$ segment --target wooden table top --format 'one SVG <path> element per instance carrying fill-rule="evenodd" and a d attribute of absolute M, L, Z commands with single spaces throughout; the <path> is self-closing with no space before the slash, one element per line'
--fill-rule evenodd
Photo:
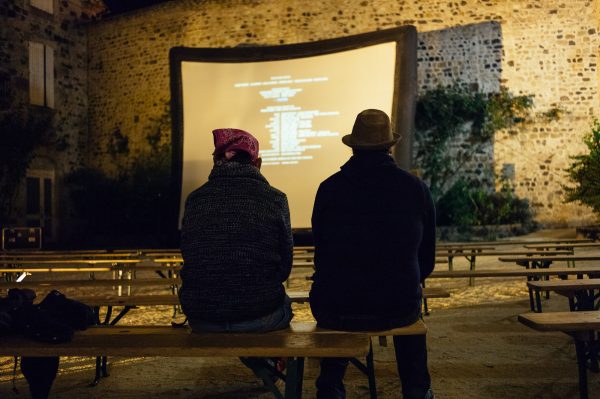
<path fill-rule="evenodd" d="M 36 259 L 28 260 L 14 260 L 0 259 L 0 265 L 10 265 L 17 264 L 23 266 L 30 265 L 34 266 L 39 265 L 101 265 L 124 264 L 133 264 L 145 261 L 139 259 L 123 258 L 115 258 L 113 259 L 50 259 L 34 260 Z"/>
<path fill-rule="evenodd" d="M 447 256 L 468 256 L 472 257 L 487 256 L 525 256 L 529 258 L 531 256 L 535 256 L 539 257 L 544 256 L 553 256 L 572 255 L 572 251 L 560 250 L 555 251 L 546 251 L 542 252 L 534 251 L 484 251 L 480 252 L 460 253 L 448 253 Z M 440 253 L 436 253 L 436 257 L 440 255 Z"/>
<path fill-rule="evenodd" d="M 552 280 L 534 281 L 530 281 L 526 284 L 531 288 L 547 290 L 575 291 L 579 290 L 594 289 L 600 288 L 600 278 L 593 278 L 591 279 L 578 279 L 558 280 L 560 279 Z"/>
<path fill-rule="evenodd" d="M 600 260 L 600 255 L 567 255 L 549 256 L 545 256 L 541 254 L 537 254 L 534 256 L 529 256 L 507 257 L 500 257 L 499 260 L 503 262 L 529 262 L 552 261 L 596 261 Z"/>
<path fill-rule="evenodd" d="M 180 305 L 179 296 L 172 294 L 149 294 L 145 295 L 124 295 L 120 296 L 116 295 L 66 295 L 71 299 L 79 301 L 89 306 L 139 306 Z M 309 298 L 308 291 L 287 291 L 288 296 L 293 303 L 301 303 L 308 302 Z M 45 295 L 40 295 L 36 298 L 36 302 L 42 301 Z"/>
<path fill-rule="evenodd" d="M 63 267 L 59 266 L 55 267 L 45 267 L 47 268 L 33 266 L 27 267 L 0 268 L 0 273 L 53 273 L 76 272 L 87 272 L 91 273 L 98 272 L 109 272 L 115 270 L 111 267 L 108 267 L 100 265 L 91 267 L 89 266 L 81 266 Z"/>
<path fill-rule="evenodd" d="M 117 254 L 111 253 L 99 253 L 95 254 L 37 254 L 15 255 L 0 254 L 0 262 L 11 262 L 18 263 L 26 261 L 59 261 L 82 260 L 103 260 L 122 259 L 139 258 L 140 255 L 136 253 L 121 253 Z"/>
<path fill-rule="evenodd" d="M 588 267 L 566 268 L 557 268 L 525 269 L 516 269 L 512 270 L 504 269 L 493 270 L 461 271 L 435 271 L 427 278 L 441 278 L 464 277 L 514 277 L 541 276 L 564 275 L 571 275 L 600 274 L 600 267 Z"/>
<path fill-rule="evenodd" d="M 538 244 L 565 243 L 574 243 L 595 242 L 591 239 L 575 239 L 560 239 L 538 240 L 515 240 L 489 241 L 474 243 L 476 242 L 456 243 L 438 243 L 436 247 L 443 248 L 449 248 L 447 247 L 458 248 L 462 247 L 464 248 L 479 247 L 488 245 L 489 246 L 515 245 Z"/>
<path fill-rule="evenodd" d="M 589 248 L 600 247 L 600 242 L 583 242 L 585 243 L 557 244 L 538 244 L 524 245 L 525 248 L 539 250 L 549 248 L 557 248 L 555 249 L 564 248 Z"/>
<path fill-rule="evenodd" d="M 600 330 L 600 311 L 579 311 L 575 312 L 560 312 L 532 313 L 522 314 L 518 316 L 518 320 L 522 323 L 536 330 L 543 331 L 553 331 L 570 332 L 585 331 Z"/>
<path fill-rule="evenodd" d="M 86 287 L 105 287 L 122 286 L 141 287 L 162 286 L 181 285 L 181 279 L 177 278 L 151 278 L 145 279 L 137 278 L 129 280 L 121 279 L 117 280 L 113 279 L 79 280 L 63 280 L 41 281 L 33 281 L 25 280 L 21 282 L 0 282 L 0 289 L 20 288 L 39 289 L 60 289 Z"/>

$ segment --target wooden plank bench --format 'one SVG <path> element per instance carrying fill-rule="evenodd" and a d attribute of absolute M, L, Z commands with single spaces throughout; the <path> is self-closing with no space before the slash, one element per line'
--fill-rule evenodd
<path fill-rule="evenodd" d="M 457 256 L 464 256 L 469 262 L 469 270 L 475 270 L 477 257 L 516 256 L 527 257 L 540 256 L 540 252 L 528 250 L 530 251 L 478 251 L 454 253 L 450 252 L 447 254 L 449 270 L 453 271 L 453 259 Z M 544 256 L 572 255 L 572 251 L 560 250 L 562 251 L 548 251 L 543 253 Z"/>
<path fill-rule="evenodd" d="M 491 241 L 471 242 L 455 243 L 441 242 L 436 245 L 437 248 L 455 248 L 459 247 L 468 248 L 474 248 L 486 246 L 493 246 L 493 247 L 509 245 L 550 244 L 573 243 L 579 243 L 592 242 L 595 240 L 589 239 L 584 239 L 574 238 L 572 239 L 559 239 L 537 240 L 501 240 Z"/>
<path fill-rule="evenodd" d="M 593 365 L 598 363 L 598 344 L 596 331 L 600 330 L 600 311 L 582 311 L 580 312 L 560 312 L 534 313 L 522 314 L 518 316 L 518 320 L 525 325 L 535 330 L 548 332 L 551 331 L 559 331 L 570 335 L 574 338 L 577 358 L 579 381 L 580 399 L 589 399 L 587 376 L 587 370 L 588 360 Z"/>
<path fill-rule="evenodd" d="M 177 329 L 170 327 L 127 326 L 123 327 L 94 327 L 84 331 L 76 332 L 71 342 L 62 344 L 48 344 L 32 341 L 21 337 L 11 336 L 4 337 L 0 342 L 0 356 L 80 356 L 171 357 L 287 357 L 288 361 L 284 396 L 272 383 L 269 387 L 278 398 L 300 398 L 302 392 L 304 357 L 332 357 L 367 358 L 366 364 L 361 370 L 368 375 L 371 398 L 376 398 L 376 390 L 371 337 L 378 336 L 417 335 L 426 334 L 427 329 L 424 323 L 420 320 L 409 326 L 385 331 L 357 332 L 349 332 L 326 330 L 316 327 L 316 323 L 304 322 L 292 322 L 289 329 L 264 333 L 190 333 L 188 329 Z M 358 366 L 363 362 L 352 363 Z"/>
<path fill-rule="evenodd" d="M 133 280 L 117 279 L 63 280 L 24 281 L 20 282 L 13 281 L 5 282 L 0 282 L 0 290 L 8 290 L 12 288 L 26 288 L 43 291 L 48 291 L 53 289 L 64 290 L 82 288 L 115 288 L 122 293 L 122 288 L 126 288 L 128 293 L 130 293 L 131 288 L 150 287 L 171 287 L 181 285 L 181 280 L 177 278 L 170 279 L 154 278 L 142 279 L 138 278 Z"/>
<path fill-rule="evenodd" d="M 600 242 L 585 242 L 583 243 L 569 243 L 547 244 L 536 244 L 524 245 L 524 247 L 530 249 L 534 249 L 538 251 L 555 250 L 565 249 L 566 250 L 573 250 L 577 248 L 593 248 L 600 247 Z"/>
<path fill-rule="evenodd" d="M 533 256 L 500 257 L 498 261 L 505 262 L 514 263 L 520 266 L 524 266 L 526 268 L 546 267 L 555 262 L 566 262 L 568 266 L 571 265 L 575 267 L 575 261 L 600 261 L 600 255 L 560 255 L 552 256 L 543 254 L 547 254 L 547 251 L 542 254 L 538 253 Z"/>

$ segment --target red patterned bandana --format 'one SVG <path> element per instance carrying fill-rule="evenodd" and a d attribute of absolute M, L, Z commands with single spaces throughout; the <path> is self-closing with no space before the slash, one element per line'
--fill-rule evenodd
<path fill-rule="evenodd" d="M 240 150 L 250 154 L 252 164 L 258 159 L 259 149 L 259 144 L 255 137 L 243 130 L 232 128 L 213 129 L 215 150 L 214 155 L 218 158 L 228 160 L 235 156 Z"/>

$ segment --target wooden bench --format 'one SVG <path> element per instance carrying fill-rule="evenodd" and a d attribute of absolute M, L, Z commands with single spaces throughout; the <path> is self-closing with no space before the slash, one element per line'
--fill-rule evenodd
<path fill-rule="evenodd" d="M 576 238 L 572 239 L 560 239 L 538 240 L 505 240 L 489 241 L 473 242 L 453 243 L 443 242 L 436 245 L 437 248 L 474 248 L 488 246 L 493 246 L 493 247 L 509 245 L 555 244 L 572 243 L 579 243 L 592 242 L 595 240 L 589 239 L 579 239 Z"/>
<path fill-rule="evenodd" d="M 577 248 L 591 248 L 600 247 L 600 242 L 585 242 L 583 243 L 574 243 L 544 244 L 536 244 L 524 245 L 524 247 L 530 249 L 534 249 L 538 251 L 544 251 L 553 249 L 557 250 L 564 249 L 569 250 L 573 250 Z"/>
<path fill-rule="evenodd" d="M 477 257 L 504 256 L 517 256 L 528 257 L 535 256 L 539 257 L 540 253 L 536 251 L 475 251 L 469 252 L 465 251 L 457 253 L 451 252 L 447 254 L 449 270 L 453 271 L 453 258 L 456 256 L 464 256 L 469 262 L 469 270 L 475 270 Z M 550 251 L 544 252 L 544 256 L 572 255 L 572 251 Z"/>
<path fill-rule="evenodd" d="M 593 278 L 591 279 L 576 279 L 560 280 L 530 281 L 527 283 L 529 288 L 533 290 L 535 294 L 535 308 L 530 309 L 535 312 L 542 312 L 542 306 L 540 294 L 541 291 L 554 291 L 561 295 L 568 297 L 571 311 L 592 310 L 597 310 L 599 305 L 598 300 L 600 296 L 600 278 Z"/>
<path fill-rule="evenodd" d="M 579 379 L 580 399 L 588 399 L 587 367 L 589 361 L 593 367 L 597 367 L 598 361 L 598 352 L 596 331 L 600 330 L 600 311 L 582 311 L 580 312 L 562 312 L 534 313 L 522 314 L 518 316 L 518 320 L 525 325 L 533 329 L 540 331 L 559 331 L 570 335 L 574 338 L 575 342 Z"/>
<path fill-rule="evenodd" d="M 568 267 L 569 265 L 575 268 L 575 261 L 600 261 L 600 255 L 588 256 L 590 255 L 561 255 L 553 256 L 536 253 L 534 256 L 500 257 L 498 261 L 515 263 L 520 266 L 523 266 L 527 268 L 547 267 L 554 262 L 566 262 Z"/>
<path fill-rule="evenodd" d="M 15 273 L 21 273 L 20 280 L 28 273 L 75 272 L 86 272 L 91 273 L 111 271 L 118 266 L 137 264 L 141 262 L 140 259 L 120 258 L 118 259 L 62 259 L 24 260 L 14 261 L 0 260 L 0 275 L 4 275 L 6 280 L 12 280 Z"/>
<path fill-rule="evenodd" d="M 179 329 L 168 327 L 129 326 L 125 327 L 94 327 L 84 331 L 76 332 L 71 342 L 62 344 L 48 344 L 32 341 L 21 337 L 11 336 L 4 337 L 0 342 L 0 356 L 72 356 L 179 357 L 287 357 L 288 361 L 284 396 L 272 382 L 269 387 L 277 398 L 301 398 L 304 362 L 305 357 L 333 357 L 366 358 L 366 366 L 360 362 L 352 362 L 368 375 L 371 397 L 376 399 L 376 390 L 371 337 L 376 336 L 419 335 L 426 334 L 426 325 L 420 320 L 410 326 L 384 331 L 360 332 L 347 332 L 328 330 L 317 328 L 315 323 L 299 322 L 292 322 L 289 329 L 264 333 L 190 333 L 188 329 Z M 268 385 L 269 379 L 263 378 Z M 106 376 L 106 370 L 101 371 Z"/>

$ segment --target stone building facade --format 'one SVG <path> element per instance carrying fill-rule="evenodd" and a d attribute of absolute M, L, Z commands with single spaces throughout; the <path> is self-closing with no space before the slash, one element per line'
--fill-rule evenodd
<path fill-rule="evenodd" d="M 0 112 L 15 112 L 19 109 L 27 109 L 30 114 L 41 113 L 42 109 L 51 115 L 51 134 L 42 146 L 36 150 L 25 179 L 18 191 L 12 223 L 18 226 L 30 226 L 43 225 L 47 240 L 55 240 L 61 233 L 60 220 L 66 216 L 65 197 L 62 187 L 65 174 L 84 164 L 88 134 L 88 83 L 87 60 L 88 56 L 86 23 L 95 15 L 103 10 L 103 4 L 95 0 L 77 0 L 73 1 L 53 0 L 0 0 L 0 85 L 2 98 Z M 32 68 L 38 71 L 42 89 L 41 98 L 34 99 L 40 88 L 32 89 Z M 31 191 L 35 191 L 37 203 L 31 201 L 33 195 Z M 29 206 L 26 200 L 29 189 Z"/>
<path fill-rule="evenodd" d="M 559 107 L 560 120 L 531 123 L 517 129 L 497 133 L 493 142 L 479 151 L 474 162 L 465 169 L 474 176 L 491 181 L 503 171 L 509 171 L 518 195 L 530 199 L 537 211 L 537 220 L 548 225 L 588 223 L 593 215 L 587 207 L 563 203 L 564 170 L 570 162 L 570 157 L 585 150 L 582 139 L 599 107 L 597 58 L 599 51 L 600 0 L 424 0 L 416 2 L 405 0 L 330 0 L 316 3 L 308 0 L 173 0 L 125 14 L 89 21 L 103 10 L 101 0 L 51 0 L 53 12 L 49 13 L 31 5 L 32 0 L 0 0 L 0 88 L 4 97 L 9 93 L 11 105 L 29 102 L 28 83 L 30 71 L 28 57 L 30 41 L 52 49 L 54 60 L 54 134 L 50 144 L 38 151 L 29 171 L 51 173 L 54 188 L 52 220 L 68 217 L 62 188 L 62 177 L 84 164 L 115 173 L 120 163 L 111 154 L 116 141 L 126 137 L 130 155 L 148 151 L 148 137 L 163 120 L 170 95 L 168 52 L 174 46 L 205 47 L 222 47 L 300 43 L 345 36 L 413 24 L 418 30 L 419 91 L 424 91 L 440 85 L 456 84 L 494 93 L 504 86 L 514 95 L 533 95 L 536 113 Z M 25 202 L 21 197 L 16 224 L 27 224 Z M 169 141 L 168 133 L 162 140 Z"/>
<path fill-rule="evenodd" d="M 482 91 L 495 91 L 504 86 L 515 95 L 533 95 L 536 113 L 558 107 L 562 112 L 559 120 L 529 124 L 517 130 L 499 132 L 489 148 L 478 154 L 477 164 L 486 163 L 498 173 L 510 169 L 517 195 L 530 199 L 536 210 L 538 220 L 549 225 L 588 223 L 592 214 L 588 208 L 562 202 L 565 171 L 571 156 L 584 151 L 582 138 L 599 109 L 597 60 L 599 47 L 599 1 L 575 0 L 565 1 L 543 0 L 427 0 L 415 2 L 406 0 L 323 1 L 233 0 L 221 1 L 177 0 L 93 23 L 89 29 L 89 103 L 91 163 L 110 169 L 111 161 L 104 156 L 112 134 L 118 129 L 128 136 L 131 152 L 139 152 L 144 148 L 146 131 L 151 128 L 151 120 L 161 114 L 169 98 L 169 76 L 168 51 L 173 46 L 220 47 L 254 44 L 264 45 L 297 43 L 338 37 L 411 24 L 419 30 L 419 86 L 421 91 L 440 85 L 476 83 Z"/>

